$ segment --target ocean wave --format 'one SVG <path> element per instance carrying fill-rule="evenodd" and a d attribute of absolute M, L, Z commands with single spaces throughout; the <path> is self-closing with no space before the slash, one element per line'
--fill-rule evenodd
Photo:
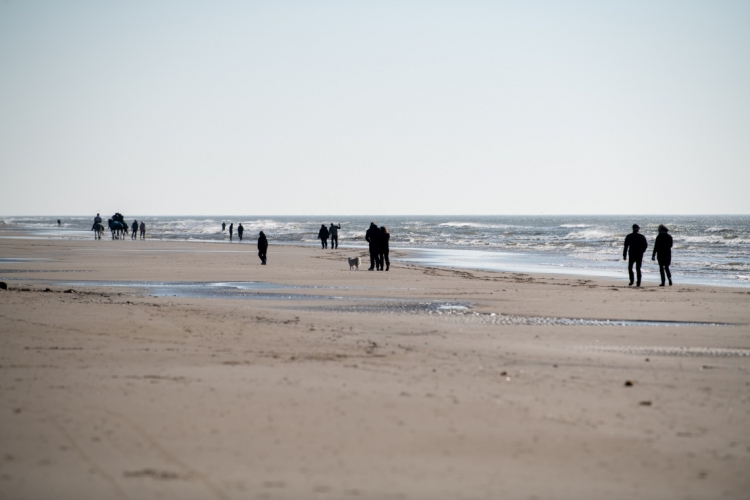
<path fill-rule="evenodd" d="M 582 228 L 591 227 L 591 225 L 587 224 L 562 224 L 557 227 L 566 228 Z"/>

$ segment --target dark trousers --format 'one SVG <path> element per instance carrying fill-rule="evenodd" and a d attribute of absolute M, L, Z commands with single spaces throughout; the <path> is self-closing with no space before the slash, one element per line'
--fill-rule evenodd
<path fill-rule="evenodd" d="M 629 257 L 628 269 L 630 281 L 631 285 L 634 281 L 633 264 L 635 264 L 637 277 L 637 285 L 640 286 L 641 282 L 642 275 L 641 270 L 643 255 L 632 255 L 632 253 Z"/>
<path fill-rule="evenodd" d="M 383 271 L 384 263 L 386 267 L 386 271 L 390 266 L 389 255 L 389 250 L 385 250 L 378 256 L 378 261 L 379 269 Z"/>
<path fill-rule="evenodd" d="M 327 238 L 321 238 L 321 245 L 323 249 L 327 248 Z"/>
<path fill-rule="evenodd" d="M 661 284 L 664 285 L 665 283 L 665 272 L 666 274 L 666 278 L 668 278 L 671 282 L 671 273 L 669 267 L 669 265 L 665 265 L 659 264 L 661 280 Z"/>
<path fill-rule="evenodd" d="M 331 247 L 332 249 L 336 248 L 337 250 L 338 246 L 338 237 L 336 236 L 331 236 Z"/>
<path fill-rule="evenodd" d="M 375 269 L 379 262 L 379 257 L 377 253 L 377 250 L 373 248 L 369 248 L 370 260 L 370 270 Z"/>
<path fill-rule="evenodd" d="M 258 255 L 262 262 L 262 264 L 266 264 L 266 250 L 259 250 Z"/>
<path fill-rule="evenodd" d="M 243 233 L 239 232 L 238 231 L 238 236 L 240 240 L 241 241 L 242 241 L 243 235 Z"/>

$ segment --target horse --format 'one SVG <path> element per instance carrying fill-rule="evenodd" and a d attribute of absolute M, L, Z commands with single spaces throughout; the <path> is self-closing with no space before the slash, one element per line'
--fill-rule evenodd
<path fill-rule="evenodd" d="M 101 239 L 102 235 L 104 231 L 104 226 L 100 223 L 94 223 L 91 230 L 95 232 L 95 239 Z"/>
<path fill-rule="evenodd" d="M 108 224 L 110 229 L 112 233 L 112 239 L 119 239 L 123 232 L 123 231 L 127 231 L 127 227 L 123 223 L 116 221 L 111 220 L 113 219 L 108 219 Z"/>

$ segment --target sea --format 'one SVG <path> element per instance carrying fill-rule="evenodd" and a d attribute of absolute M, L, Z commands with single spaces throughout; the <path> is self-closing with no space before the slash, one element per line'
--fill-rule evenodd
<path fill-rule="evenodd" d="M 371 221 L 389 229 L 392 249 L 411 249 L 402 259 L 418 265 L 527 273 L 547 273 L 606 277 L 627 280 L 626 264 L 622 259 L 623 241 L 634 223 L 639 224 L 650 245 L 643 267 L 645 282 L 659 282 L 658 266 L 649 259 L 659 224 L 666 224 L 674 240 L 672 267 L 673 280 L 677 283 L 709 284 L 750 288 L 750 216 L 740 215 L 718 216 L 396 216 L 159 216 L 125 215 L 129 225 L 134 220 L 146 222 L 148 239 L 200 242 L 229 242 L 228 231 L 222 231 L 221 224 L 242 223 L 245 230 L 245 244 L 254 244 L 259 230 L 265 231 L 270 243 L 319 246 L 317 235 L 321 225 L 340 224 L 339 248 L 366 249 L 365 232 Z M 0 229 L 18 229 L 24 238 L 93 240 L 91 229 L 94 216 L 0 217 Z"/>

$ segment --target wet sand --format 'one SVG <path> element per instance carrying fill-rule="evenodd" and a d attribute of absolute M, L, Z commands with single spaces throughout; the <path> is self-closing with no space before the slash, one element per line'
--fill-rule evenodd
<path fill-rule="evenodd" d="M 270 245 L 268 266 L 260 266 L 253 242 L 217 244 L 140 241 L 47 241 L 0 238 L 0 277 L 11 289 L 0 291 L 0 498 L 243 498 L 459 499 L 464 498 L 750 498 L 750 289 L 683 285 L 634 289 L 617 280 L 427 268 L 395 263 L 389 272 L 349 271 L 346 258 L 360 252 Z M 153 293 L 154 282 L 182 283 L 211 291 L 206 294 Z M 232 282 L 275 284 L 258 288 L 232 286 Z M 124 281 L 141 283 L 133 287 L 103 285 Z M 590 320 L 625 320 L 615 325 Z"/>

